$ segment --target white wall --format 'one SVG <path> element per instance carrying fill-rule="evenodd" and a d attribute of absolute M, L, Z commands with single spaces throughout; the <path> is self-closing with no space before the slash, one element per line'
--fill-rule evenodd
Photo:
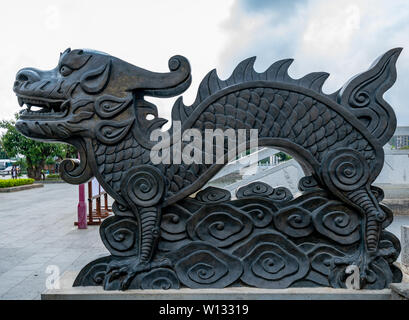
<path fill-rule="evenodd" d="M 384 166 L 380 174 L 374 183 L 387 184 L 409 184 L 409 150 L 390 150 L 387 146 L 384 148 L 385 152 L 385 161 Z"/>

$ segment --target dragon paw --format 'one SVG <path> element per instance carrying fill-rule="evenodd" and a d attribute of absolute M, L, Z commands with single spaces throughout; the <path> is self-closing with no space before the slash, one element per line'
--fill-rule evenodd
<path fill-rule="evenodd" d="M 333 265 L 335 268 L 343 266 L 346 266 L 343 272 L 347 277 L 349 274 L 347 270 L 348 266 L 355 266 L 359 268 L 359 277 L 360 287 L 362 288 L 365 283 L 373 281 L 373 273 L 371 270 L 371 263 L 375 257 L 372 253 L 365 250 L 362 250 L 356 255 L 344 257 L 338 257 L 333 260 Z"/>
<path fill-rule="evenodd" d="M 111 261 L 108 265 L 106 271 L 103 285 L 105 290 L 114 290 L 118 289 L 123 290 L 127 290 L 129 287 L 132 281 L 138 274 L 149 271 L 156 268 L 163 267 L 167 267 L 171 266 L 171 262 L 169 260 L 165 259 L 157 261 L 147 262 L 140 262 L 138 258 L 133 257 L 131 258 L 116 260 Z M 119 280 L 119 289 L 117 284 L 115 285 L 113 284 Z"/>

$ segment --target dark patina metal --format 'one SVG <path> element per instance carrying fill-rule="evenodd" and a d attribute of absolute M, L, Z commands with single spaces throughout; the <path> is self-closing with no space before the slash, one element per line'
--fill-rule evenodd
<path fill-rule="evenodd" d="M 103 285 L 105 289 L 150 288 L 217 288 L 246 285 L 267 288 L 318 286 L 345 287 L 347 265 L 355 264 L 360 268 L 361 288 L 378 289 L 401 280 L 402 274 L 393 264 L 400 252 L 399 240 L 385 229 L 392 221 L 392 211 L 382 204 L 383 191 L 371 185 L 382 170 L 384 159 L 383 145 L 392 137 L 396 127 L 395 113 L 381 95 L 392 86 L 396 78 L 395 64 L 401 49 L 397 48 L 384 54 L 365 72 L 355 77 L 341 89 L 330 95 L 324 94 L 321 89 L 328 73 L 310 73 L 301 79 L 292 79 L 287 72 L 292 60 L 279 60 L 261 74 L 253 69 L 254 57 L 241 62 L 227 80 L 219 79 L 214 69 L 202 80 L 195 103 L 186 107 L 179 98 L 172 109 L 172 121 L 181 121 L 182 129 L 258 129 L 259 145 L 275 147 L 293 156 L 303 167 L 306 176 L 299 181 L 300 196 L 295 198 L 286 188 L 274 188 L 263 183 L 253 183 L 238 189 L 235 201 L 226 190 L 211 187 L 196 193 L 224 165 L 218 164 L 151 164 L 150 153 L 154 143 L 149 139 L 152 131 L 163 126 L 166 120 L 159 118 L 156 106 L 144 100 L 144 96 L 171 97 L 180 94 L 189 87 L 191 80 L 189 63 L 184 57 L 176 56 L 169 60 L 170 73 L 155 73 L 142 69 L 104 53 L 87 50 L 66 50 L 61 56 L 57 67 L 49 72 L 26 67 L 17 73 L 14 89 L 20 104 L 29 106 L 21 114 L 16 126 L 21 133 L 33 139 L 64 142 L 77 146 L 82 160 L 64 160 L 61 166 L 61 177 L 69 183 L 80 184 L 95 176 L 104 188 L 115 200 L 113 206 L 114 216 L 106 219 L 100 227 L 101 238 L 111 255 L 95 260 L 83 268 L 75 281 L 74 286 Z M 30 111 L 31 106 L 43 107 L 38 111 Z"/>

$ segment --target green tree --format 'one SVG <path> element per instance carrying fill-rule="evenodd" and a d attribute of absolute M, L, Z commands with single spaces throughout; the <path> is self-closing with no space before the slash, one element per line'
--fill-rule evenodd
<path fill-rule="evenodd" d="M 6 151 L 5 151 L 3 146 L 2 145 L 1 140 L 0 143 L 0 159 L 8 159 L 8 157 Z"/>
<path fill-rule="evenodd" d="M 280 162 L 285 161 L 292 159 L 292 157 L 283 152 L 282 153 L 281 151 L 276 154 L 276 155 L 279 159 Z"/>
<path fill-rule="evenodd" d="M 62 148 L 62 152 L 63 156 L 62 158 L 77 158 L 78 154 L 78 153 L 77 149 L 73 146 L 68 144 L 60 144 L 61 148 Z"/>
<path fill-rule="evenodd" d="M 0 128 L 6 129 L 6 133 L 1 138 L 1 144 L 9 157 L 15 157 L 18 155 L 23 155 L 26 159 L 28 177 L 33 178 L 37 180 L 41 180 L 41 170 L 43 169 L 47 159 L 52 158 L 56 156 L 62 158 L 75 154 L 75 148 L 59 143 L 45 143 L 29 139 L 19 133 L 15 127 L 15 121 L 6 121 L 4 120 L 0 122 Z M 16 120 L 18 117 L 16 114 Z"/>

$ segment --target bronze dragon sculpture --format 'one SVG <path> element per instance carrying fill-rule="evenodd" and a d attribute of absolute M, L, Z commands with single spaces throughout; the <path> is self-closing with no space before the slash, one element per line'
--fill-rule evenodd
<path fill-rule="evenodd" d="M 322 92 L 323 83 L 329 75 L 323 72 L 311 73 L 299 79 L 292 79 L 287 72 L 292 59 L 278 61 L 261 74 L 253 69 L 254 57 L 241 62 L 227 80 L 221 80 L 213 69 L 201 82 L 195 102 L 187 107 L 179 97 L 172 109 L 172 126 L 168 131 L 170 137 L 175 133 L 175 124 L 179 122 L 181 131 L 194 128 L 203 133 L 207 129 L 258 129 L 258 145 L 274 147 L 290 154 L 302 165 L 305 175 L 298 185 L 303 194 L 295 199 L 286 188 L 274 189 L 264 183 L 254 183 L 237 190 L 237 200 L 231 200 L 229 191 L 211 187 L 196 193 L 224 166 L 218 162 L 206 163 L 153 163 L 150 155 L 157 142 L 150 139 L 153 132 L 162 128 L 166 120 L 159 118 L 156 106 L 145 100 L 145 96 L 170 97 L 182 94 L 191 84 L 190 64 L 185 57 L 175 56 L 169 60 L 169 73 L 151 72 L 104 53 L 90 50 L 67 50 L 61 53 L 57 68 L 46 71 L 26 67 L 17 73 L 14 87 L 20 106 L 28 106 L 21 111 L 15 127 L 25 136 L 40 140 L 64 142 L 78 147 L 81 160 L 64 160 L 60 170 L 62 178 L 70 183 L 79 184 L 95 177 L 115 201 L 113 205 L 114 216 L 105 220 L 100 229 L 102 240 L 112 255 L 93 261 L 81 271 L 74 285 L 103 285 L 106 289 L 149 288 L 178 288 L 180 283 L 192 288 L 221 287 L 243 283 L 257 287 L 278 288 L 293 286 L 322 286 L 345 287 L 346 266 L 354 264 L 360 267 L 361 286 L 367 288 L 382 288 L 401 278 L 401 272 L 392 264 L 400 253 L 399 241 L 391 234 L 383 230 L 392 222 L 392 212 L 380 203 L 383 197 L 382 190 L 371 185 L 382 170 L 384 158 L 383 146 L 392 136 L 397 125 L 394 111 L 382 96 L 393 84 L 396 78 L 395 64 L 401 49 L 397 48 L 389 51 L 376 60 L 369 70 L 354 77 L 339 90 L 329 95 Z M 169 148 L 170 154 L 177 146 L 172 139 Z"/>

